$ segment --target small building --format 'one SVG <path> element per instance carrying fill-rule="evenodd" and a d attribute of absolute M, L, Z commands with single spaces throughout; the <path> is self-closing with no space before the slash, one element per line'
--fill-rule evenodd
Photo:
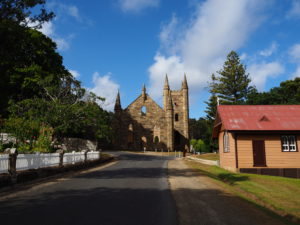
<path fill-rule="evenodd" d="M 220 166 L 228 170 L 233 171 L 292 177 L 296 177 L 300 178 L 300 154 L 299 150 L 300 142 L 300 105 L 219 105 L 213 130 L 213 138 L 218 138 L 220 159 Z"/>

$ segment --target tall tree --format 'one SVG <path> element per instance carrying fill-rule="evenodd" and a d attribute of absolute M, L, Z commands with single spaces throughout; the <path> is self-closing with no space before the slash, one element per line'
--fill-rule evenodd
<path fill-rule="evenodd" d="M 205 111 L 207 120 L 208 120 L 208 123 L 212 126 L 214 122 L 217 111 L 218 99 L 217 95 L 213 91 L 211 87 L 210 91 L 211 95 L 207 102 L 206 100 L 205 103 L 207 106 Z M 211 76 L 212 81 L 211 82 L 211 86 L 214 86 L 215 84 L 215 76 L 213 73 Z"/>
<path fill-rule="evenodd" d="M 209 124 L 213 124 L 213 122 L 214 122 L 217 111 L 218 100 L 216 94 L 212 93 L 208 101 L 205 101 L 205 102 L 207 105 L 205 112 L 206 113 L 206 117 L 209 123 Z"/>
<path fill-rule="evenodd" d="M 72 75 L 63 67 L 62 58 L 56 51 L 56 44 L 49 38 L 44 35 L 40 32 L 27 26 L 29 24 L 34 24 L 37 29 L 45 22 L 49 21 L 55 15 L 51 12 L 47 12 L 44 7 L 45 0 L 2 0 L 0 3 L 0 73 L 1 77 L 0 86 L 0 117 L 7 117 L 8 113 L 7 108 L 10 102 L 16 102 L 28 98 L 38 96 L 44 93 L 39 83 L 46 78 L 48 84 L 59 85 L 61 78 Z"/>
<path fill-rule="evenodd" d="M 211 92 L 215 93 L 220 99 L 221 104 L 240 104 L 244 103 L 246 99 L 248 94 L 253 88 L 253 87 L 249 85 L 251 80 L 250 80 L 249 76 L 246 72 L 245 66 L 241 63 L 239 57 L 237 53 L 232 51 L 228 54 L 226 62 L 224 62 L 223 69 L 217 72 L 220 75 L 216 76 L 212 76 L 213 81 L 211 84 Z"/>

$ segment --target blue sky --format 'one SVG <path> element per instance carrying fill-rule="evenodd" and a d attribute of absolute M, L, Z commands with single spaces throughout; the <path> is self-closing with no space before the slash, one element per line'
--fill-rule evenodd
<path fill-rule="evenodd" d="M 179 89 L 184 73 L 186 73 L 190 89 L 190 118 L 198 118 L 205 115 L 205 102 L 209 96 L 207 87 L 211 74 L 221 69 L 227 54 L 232 50 L 237 51 L 246 67 L 254 85 L 261 91 L 268 90 L 285 80 L 300 76 L 300 0 L 165 0 L 67 0 L 63 1 L 53 0 L 47 0 L 47 8 L 56 13 L 56 19 L 44 25 L 41 31 L 56 41 L 60 53 L 64 58 L 64 65 L 82 82 L 83 86 L 108 99 L 102 106 L 108 110 L 112 110 L 117 90 L 120 89 L 122 106 L 125 107 L 141 93 L 142 84 L 146 83 L 147 91 L 160 105 L 164 78 L 168 73 L 171 88 Z"/>

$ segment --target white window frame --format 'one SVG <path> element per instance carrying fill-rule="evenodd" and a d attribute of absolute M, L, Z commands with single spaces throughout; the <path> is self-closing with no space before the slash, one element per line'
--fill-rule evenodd
<path fill-rule="evenodd" d="M 297 152 L 297 143 L 296 136 L 294 135 L 282 135 L 281 138 L 281 146 L 282 152 Z"/>
<path fill-rule="evenodd" d="M 226 153 L 230 152 L 230 150 L 229 145 L 230 147 L 229 142 L 229 135 L 227 131 L 225 131 L 223 137 L 223 149 L 224 153 Z"/>

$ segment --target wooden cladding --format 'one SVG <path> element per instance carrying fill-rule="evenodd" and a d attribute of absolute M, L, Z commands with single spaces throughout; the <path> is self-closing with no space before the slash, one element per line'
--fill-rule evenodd
<path fill-rule="evenodd" d="M 295 133 L 296 147 L 297 151 L 282 151 L 282 139 L 281 139 L 284 134 L 260 133 L 237 133 L 233 133 L 228 131 L 228 143 L 230 151 L 228 152 L 224 152 L 224 135 L 225 131 L 223 129 L 219 134 L 219 142 L 220 166 L 228 170 L 234 171 L 238 168 L 255 168 L 260 169 L 266 168 L 270 169 L 273 168 L 276 170 L 280 168 L 299 168 L 300 164 L 300 152 L 298 151 L 298 147 L 300 143 L 300 135 Z M 286 136 L 290 135 L 291 137 L 292 134 L 287 133 Z M 289 173 L 287 169 L 285 173 Z"/>

